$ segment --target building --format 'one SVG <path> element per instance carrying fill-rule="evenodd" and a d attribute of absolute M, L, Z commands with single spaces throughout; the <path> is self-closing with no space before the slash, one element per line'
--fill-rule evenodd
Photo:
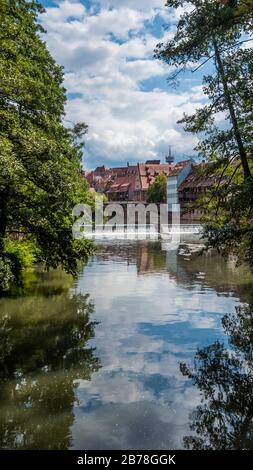
<path fill-rule="evenodd" d="M 93 171 L 84 173 L 84 175 L 91 187 L 98 193 L 106 194 L 109 200 L 116 201 L 126 201 L 133 200 L 135 187 L 135 182 L 137 170 L 137 165 L 128 165 L 125 167 L 117 167 L 108 169 L 104 166 L 98 167 Z"/>
<path fill-rule="evenodd" d="M 213 186 L 219 182 L 220 177 L 211 173 L 206 174 L 204 166 L 208 164 L 202 164 L 198 165 L 194 164 L 191 171 L 187 176 L 181 183 L 178 189 L 178 200 L 181 206 L 181 212 L 183 209 L 183 220 L 199 220 L 203 214 L 203 208 L 197 206 L 197 200 L 201 197 L 210 192 Z M 187 206 L 192 205 L 193 203 L 196 207 L 190 207 L 187 211 Z"/>
<path fill-rule="evenodd" d="M 133 201 L 134 199 L 136 176 L 133 174 L 128 174 L 125 176 L 116 176 L 112 177 L 110 181 L 105 190 L 105 194 L 107 195 L 109 201 Z"/>
<path fill-rule="evenodd" d="M 168 175 L 167 182 L 167 195 L 168 211 L 171 212 L 174 204 L 179 204 L 179 187 L 185 180 L 192 171 L 194 162 L 191 158 L 190 160 L 183 161 L 173 165 Z"/>
<path fill-rule="evenodd" d="M 176 190 L 176 196 L 178 186 L 189 173 L 191 171 L 192 167 L 193 160 L 187 160 L 177 163 L 166 163 L 164 164 L 159 161 L 148 161 L 145 163 L 141 163 L 137 165 L 136 187 L 135 190 L 135 201 L 147 202 L 148 198 L 148 191 L 149 187 L 153 184 L 157 176 L 164 174 L 168 177 L 167 193 L 170 198 L 174 195 L 175 190 L 171 191 L 170 186 L 175 187 L 175 183 L 177 183 Z M 170 205 L 175 202 L 171 199 Z"/>
<path fill-rule="evenodd" d="M 128 165 L 124 167 L 111 168 L 109 169 L 104 166 L 98 167 L 93 171 L 85 173 L 85 176 L 90 185 L 96 192 L 106 194 L 109 201 L 113 201 L 126 202 L 130 201 L 148 203 L 148 190 L 155 180 L 158 175 L 165 174 L 168 178 L 167 189 L 169 209 L 170 212 L 173 204 L 178 203 L 178 188 L 192 170 L 193 160 L 190 159 L 176 163 L 161 163 L 160 160 L 149 160 L 144 163 L 139 163 L 136 165 Z"/>
<path fill-rule="evenodd" d="M 156 177 L 163 173 L 167 175 L 171 169 L 171 165 L 167 164 L 161 164 L 159 160 L 149 160 L 145 163 L 137 163 L 137 171 L 135 188 L 134 199 L 136 201 L 142 202 L 146 203 L 148 199 L 148 190 L 154 181 Z"/>

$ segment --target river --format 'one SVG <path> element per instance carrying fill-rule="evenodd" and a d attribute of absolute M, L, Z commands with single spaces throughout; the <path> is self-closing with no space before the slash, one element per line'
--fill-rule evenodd
<path fill-rule="evenodd" d="M 202 433 L 204 437 L 199 445 L 203 447 L 210 441 L 215 449 L 215 437 L 205 421 L 202 431 L 190 428 L 193 419 L 192 411 L 201 410 L 201 395 L 206 384 L 189 378 L 182 372 L 184 368 L 180 363 L 191 365 L 198 349 L 213 356 L 220 344 L 226 352 L 234 348 L 222 321 L 225 314 L 233 315 L 239 305 L 252 302 L 253 278 L 245 268 L 235 268 L 234 262 L 226 262 L 218 255 L 189 255 L 184 249 L 179 252 L 162 250 L 161 242 L 129 242 L 99 243 L 97 251 L 80 273 L 79 278 L 75 281 L 61 271 L 44 272 L 38 268 L 27 276 L 22 294 L 0 299 L 0 448 L 16 449 L 182 449 L 191 443 L 191 436 Z M 231 374 L 223 355 L 216 374 L 217 359 L 214 365 L 211 360 L 211 382 L 224 373 Z M 205 420 L 210 418 L 210 399 L 206 396 Z M 226 415 L 229 429 L 234 426 Z M 227 406 L 224 413 L 235 413 Z M 225 443 L 222 448 L 230 447 Z"/>

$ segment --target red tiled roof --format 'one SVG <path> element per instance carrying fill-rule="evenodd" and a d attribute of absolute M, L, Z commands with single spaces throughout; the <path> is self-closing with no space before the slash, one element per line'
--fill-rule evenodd
<path fill-rule="evenodd" d="M 154 164 L 160 164 L 160 160 L 147 160 L 146 163 L 147 165 Z"/>
<path fill-rule="evenodd" d="M 106 168 L 104 164 L 103 166 L 97 167 L 94 172 L 97 173 L 102 173 L 108 170 L 107 167 Z"/>
<path fill-rule="evenodd" d="M 117 167 L 108 169 L 104 166 L 98 167 L 93 171 L 85 173 L 83 173 L 92 188 L 96 191 L 101 193 L 120 192 L 126 192 L 130 190 L 134 191 L 135 187 L 135 179 L 137 171 L 137 165 L 129 165 L 125 167 Z"/>
<path fill-rule="evenodd" d="M 171 166 L 172 165 L 166 164 L 152 164 L 143 163 L 139 164 L 138 163 L 138 168 L 141 187 L 142 190 L 145 190 L 149 188 L 149 187 L 153 182 L 156 176 L 160 175 L 160 174 L 164 173 L 168 176 Z"/>
<path fill-rule="evenodd" d="M 219 180 L 219 177 L 211 174 L 207 175 L 200 174 L 198 171 L 198 168 L 194 168 L 192 171 L 179 187 L 179 191 L 182 191 L 186 189 L 201 188 L 205 187 L 209 188 Z"/>
<path fill-rule="evenodd" d="M 138 164 L 138 168 L 140 181 L 141 185 L 141 190 L 147 190 L 154 181 L 157 176 L 164 173 L 168 176 L 175 176 L 179 174 L 182 169 L 190 163 L 190 160 L 186 160 L 178 163 L 168 164 L 150 164 L 148 163 Z"/>
<path fill-rule="evenodd" d="M 136 165 L 129 165 L 125 167 L 117 167 L 109 169 L 104 166 L 100 167 L 93 171 L 84 174 L 91 187 L 92 186 L 97 192 L 106 192 L 135 191 L 136 174 L 138 173 L 141 185 L 141 190 L 147 190 L 154 181 L 156 177 L 163 173 L 168 176 L 177 176 L 183 168 L 190 163 L 190 160 L 186 160 L 178 163 L 168 164 L 169 163 L 160 164 L 159 161 L 148 161 L 145 163 L 140 163 Z"/>
<path fill-rule="evenodd" d="M 122 192 L 126 192 L 131 189 L 134 190 L 135 186 L 135 175 L 122 176 L 112 178 L 107 187 L 106 190 L 107 193 Z"/>
<path fill-rule="evenodd" d="M 170 176 L 177 176 L 182 170 L 186 166 L 192 161 L 189 160 L 185 160 L 187 161 L 178 162 L 180 163 L 173 164 L 173 167 L 169 175 Z"/>
<path fill-rule="evenodd" d="M 128 165 L 130 166 L 123 167 L 119 167 L 111 168 L 110 170 L 113 175 L 116 175 L 120 177 L 126 176 L 132 174 L 136 174 L 137 170 L 137 165 Z"/>
<path fill-rule="evenodd" d="M 136 175 L 137 169 L 137 165 L 131 165 L 124 167 L 116 167 L 108 169 L 109 168 L 103 167 L 98 167 L 97 169 L 86 174 L 86 177 L 90 175 L 94 176 L 93 177 L 93 178 L 109 176 L 117 176 L 121 177 L 131 175 Z"/>

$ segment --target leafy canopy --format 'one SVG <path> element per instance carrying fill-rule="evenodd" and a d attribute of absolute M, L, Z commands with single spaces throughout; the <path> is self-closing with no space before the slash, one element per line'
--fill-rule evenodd
<path fill-rule="evenodd" d="M 166 175 L 163 173 L 156 177 L 154 181 L 148 190 L 148 202 L 153 203 L 166 203 L 167 195 L 167 179 Z"/>
<path fill-rule="evenodd" d="M 72 210 L 75 204 L 81 202 L 90 202 L 87 184 L 81 177 L 81 168 L 82 140 L 87 130 L 86 124 L 76 124 L 73 129 L 67 129 L 63 124 L 66 93 L 63 84 L 63 69 L 55 63 L 42 38 L 44 31 L 37 21 L 38 15 L 44 11 L 37 1 L 13 0 L 0 0 L 0 41 L 1 45 L 0 58 L 0 280 L 1 268 L 5 273 L 2 278 L 8 275 L 13 281 L 12 268 L 5 248 L 7 233 L 14 233 L 32 239 L 39 249 L 41 260 L 49 267 L 55 268 L 60 265 L 73 274 L 77 273 L 78 259 L 86 259 L 91 250 L 91 245 L 88 241 L 78 242 L 73 240 L 71 232 L 72 220 Z"/>
<path fill-rule="evenodd" d="M 205 100 L 200 108 L 192 115 L 185 115 L 180 122 L 187 132 L 199 134 L 200 140 L 196 149 L 201 157 L 212 163 L 209 167 L 211 172 L 215 169 L 215 174 L 220 176 L 221 184 L 215 187 L 211 196 L 205 199 L 204 209 L 209 215 L 209 223 L 206 233 L 210 245 L 219 248 L 223 253 L 234 252 L 241 260 L 245 260 L 253 266 L 252 251 L 253 242 L 252 225 L 252 192 L 253 182 L 252 178 L 253 156 L 253 83 L 252 79 L 253 67 L 252 40 L 253 21 L 252 2 L 212 0 L 167 0 L 167 6 L 173 8 L 182 7 L 182 13 L 173 31 L 173 36 L 166 42 L 157 46 L 156 56 L 174 68 L 170 78 L 173 83 L 177 82 L 180 75 L 187 70 L 194 72 L 209 64 L 208 74 L 203 77 L 203 89 Z"/>

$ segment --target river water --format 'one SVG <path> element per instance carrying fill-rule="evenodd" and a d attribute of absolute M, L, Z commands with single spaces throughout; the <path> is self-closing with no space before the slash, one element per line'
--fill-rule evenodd
<path fill-rule="evenodd" d="M 234 412 L 234 394 L 223 407 L 224 391 L 218 398 L 217 415 L 210 424 L 210 399 L 205 395 L 204 430 L 190 428 L 193 418 L 192 412 L 200 409 L 204 389 L 213 390 L 214 382 L 224 376 L 231 387 L 231 368 L 227 366 L 228 355 L 217 356 L 217 348 L 223 347 L 225 352 L 234 348 L 221 320 L 225 314 L 234 315 L 235 308 L 242 304 L 251 303 L 253 280 L 245 268 L 235 268 L 234 262 L 226 262 L 217 255 L 190 256 L 186 251 L 164 251 L 161 242 L 119 242 L 99 244 L 96 253 L 82 270 L 76 282 L 60 271 L 45 273 L 38 269 L 27 277 L 22 295 L 0 299 L 0 447 L 16 449 L 183 449 L 191 440 L 191 436 L 203 432 L 200 446 L 204 447 L 208 440 L 211 447 L 220 446 L 214 442 L 222 436 L 211 436 L 215 420 L 219 416 L 221 403 L 226 416 L 227 429 L 233 432 L 234 421 L 228 420 Z M 197 382 L 182 373 L 184 368 L 180 363 L 191 365 L 198 350 L 205 351 L 205 367 L 199 368 L 201 376 Z M 208 376 L 212 382 L 206 386 L 201 380 Z M 240 419 L 244 411 L 236 410 Z M 224 442 L 221 447 L 226 448 L 231 444 Z"/>

